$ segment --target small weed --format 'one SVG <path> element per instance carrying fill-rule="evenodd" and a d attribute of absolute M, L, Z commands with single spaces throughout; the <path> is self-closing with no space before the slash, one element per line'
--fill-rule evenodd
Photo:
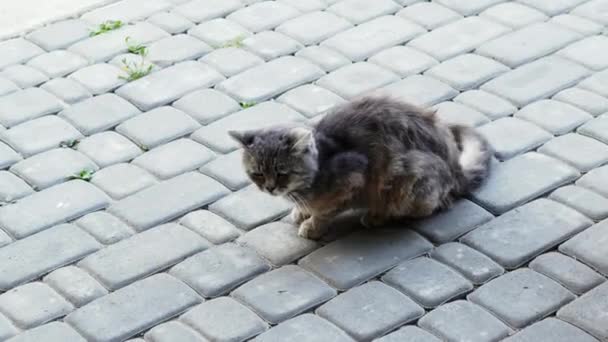
<path fill-rule="evenodd" d="M 69 178 L 72 179 L 79 179 L 87 182 L 91 180 L 93 176 L 94 172 L 93 170 L 84 169 Z"/>
<path fill-rule="evenodd" d="M 241 102 L 239 103 L 241 107 L 241 108 L 246 109 L 254 106 L 258 103 L 254 102 Z"/>
<path fill-rule="evenodd" d="M 230 47 L 239 48 L 243 47 L 243 40 L 246 38 L 243 36 L 239 36 L 235 38 L 229 41 L 228 41 L 221 46 L 223 48 L 228 48 Z"/>
<path fill-rule="evenodd" d="M 140 44 L 134 41 L 132 41 L 131 37 L 127 37 L 126 36 L 125 41 L 128 47 L 128 52 L 134 54 L 144 57 L 147 55 L 148 51 L 146 46 L 142 44 Z"/>
<path fill-rule="evenodd" d="M 110 20 L 100 23 L 98 27 L 91 30 L 89 35 L 92 37 L 95 36 L 115 30 L 121 28 L 123 25 L 122 21 L 118 20 Z"/>
<path fill-rule="evenodd" d="M 64 148 L 74 148 L 78 145 L 80 141 L 77 139 L 73 139 L 75 140 L 68 140 L 60 142 L 59 147 Z"/>
<path fill-rule="evenodd" d="M 149 74 L 153 70 L 153 65 L 148 65 L 146 68 L 144 59 L 142 57 L 141 63 L 129 62 L 125 58 L 121 60 L 123 64 L 122 68 L 127 74 L 127 76 L 123 76 L 121 75 L 117 77 L 125 80 L 129 82 L 136 80 L 145 76 Z"/>

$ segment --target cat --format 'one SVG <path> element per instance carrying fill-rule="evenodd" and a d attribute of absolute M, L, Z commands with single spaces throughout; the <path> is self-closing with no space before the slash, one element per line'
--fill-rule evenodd
<path fill-rule="evenodd" d="M 365 209 L 361 222 L 366 226 L 379 226 L 392 219 L 425 217 L 450 207 L 454 200 L 480 185 L 488 174 L 492 151 L 487 141 L 470 127 L 444 124 L 436 118 L 434 111 L 422 109 L 388 97 L 367 96 L 342 105 L 326 114 L 313 128 L 303 125 L 284 125 L 246 131 L 230 131 L 229 134 L 244 148 L 243 163 L 247 174 L 259 189 L 273 195 L 285 197 L 296 203 L 290 217 L 299 225 L 298 234 L 304 238 L 317 239 L 324 234 L 328 224 L 334 216 L 348 209 Z"/>

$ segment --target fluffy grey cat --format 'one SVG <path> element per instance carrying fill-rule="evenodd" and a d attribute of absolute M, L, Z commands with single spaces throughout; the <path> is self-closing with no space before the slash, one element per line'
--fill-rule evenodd
<path fill-rule="evenodd" d="M 260 189 L 273 195 L 284 196 L 295 203 L 291 218 L 299 225 L 299 236 L 317 239 L 325 232 L 328 223 L 336 214 L 349 209 L 366 209 L 362 221 L 365 226 L 380 225 L 391 219 L 428 216 L 439 210 L 448 208 L 454 200 L 478 186 L 487 174 L 492 152 L 487 142 L 471 128 L 460 126 L 448 126 L 435 119 L 434 113 L 385 97 L 366 97 L 346 104 L 327 114 L 314 128 L 303 126 L 284 126 L 230 133 L 244 148 L 243 164 L 249 177 Z"/>

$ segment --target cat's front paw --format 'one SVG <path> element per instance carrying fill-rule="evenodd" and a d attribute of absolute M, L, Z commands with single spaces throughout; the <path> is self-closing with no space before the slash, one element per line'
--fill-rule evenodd
<path fill-rule="evenodd" d="M 308 218 L 299 225 L 298 235 L 303 238 L 317 240 L 323 235 L 324 231 L 320 226 L 315 224 L 314 220 L 312 218 Z"/>
<path fill-rule="evenodd" d="M 299 225 L 300 224 L 305 220 L 310 217 L 310 216 L 301 211 L 299 208 L 295 207 L 292 210 L 290 215 L 291 219 L 294 223 Z"/>

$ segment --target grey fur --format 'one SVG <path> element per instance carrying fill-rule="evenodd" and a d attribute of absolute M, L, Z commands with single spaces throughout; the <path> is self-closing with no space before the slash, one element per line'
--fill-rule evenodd
<path fill-rule="evenodd" d="M 323 234 L 328 221 L 340 212 L 350 209 L 365 209 L 368 213 L 362 218 L 365 225 L 380 225 L 390 219 L 406 217 L 423 217 L 449 207 L 454 200 L 478 186 L 487 175 L 492 151 L 487 142 L 471 128 L 462 126 L 449 126 L 437 121 L 433 113 L 386 97 L 366 97 L 346 104 L 329 113 L 313 128 L 302 126 L 281 126 L 252 131 L 230 133 L 245 149 L 243 160 L 248 175 L 261 190 L 291 199 L 296 205 L 292 213 L 293 220 L 300 224 L 299 235 L 310 238 L 318 238 Z"/>

